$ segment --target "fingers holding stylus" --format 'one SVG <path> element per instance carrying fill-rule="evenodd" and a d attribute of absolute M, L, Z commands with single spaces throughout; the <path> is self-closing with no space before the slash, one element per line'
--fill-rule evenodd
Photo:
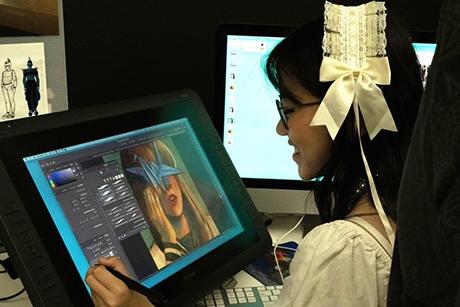
<path fill-rule="evenodd" d="M 97 292 L 91 291 L 91 298 L 93 302 L 96 307 L 108 307 L 104 302 L 100 296 L 95 293 Z"/>
<path fill-rule="evenodd" d="M 92 266 L 88 271 L 86 277 L 86 281 L 95 296 L 92 300 L 99 305 L 117 306 L 117 302 L 120 298 L 124 298 L 130 295 L 130 291 L 124 283 L 113 275 L 102 265 Z"/>
<path fill-rule="evenodd" d="M 106 298 L 112 295 L 111 291 L 106 287 L 96 278 L 94 274 L 95 268 L 93 265 L 88 271 L 86 274 L 85 280 L 88 285 L 91 289 L 92 296 L 91 294 L 91 296 L 94 304 L 98 307 L 106 306 L 104 298 Z"/>
<path fill-rule="evenodd" d="M 109 267 L 119 272 L 128 277 L 130 277 L 130 275 L 128 271 L 119 257 L 115 257 L 114 256 L 110 257 L 102 257 L 98 259 L 98 264 L 103 265 L 101 266 Z"/>
<path fill-rule="evenodd" d="M 128 288 L 124 282 L 112 274 L 107 268 L 110 268 L 124 275 L 129 277 L 129 273 L 119 257 L 105 257 L 103 258 L 99 258 L 97 264 L 90 267 L 86 275 L 86 281 L 92 292 L 92 300 L 96 307 L 151 307 L 152 305 L 146 297 Z"/>

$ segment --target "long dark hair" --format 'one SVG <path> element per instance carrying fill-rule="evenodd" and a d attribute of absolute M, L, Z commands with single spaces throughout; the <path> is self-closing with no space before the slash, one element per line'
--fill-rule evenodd
<path fill-rule="evenodd" d="M 364 150 L 375 180 L 378 192 L 385 210 L 389 216 L 396 220 L 396 205 L 398 189 L 407 151 L 418 110 L 423 88 L 420 73 L 420 67 L 408 33 L 404 27 L 392 18 L 390 13 L 387 17 L 387 52 L 391 69 L 391 85 L 381 87 L 399 132 L 381 131 L 371 142 L 367 134 L 362 137 Z M 323 178 L 315 192 L 315 201 L 322 221 L 327 222 L 343 218 L 352 210 L 355 203 L 354 191 L 358 183 L 367 178 L 361 156 L 358 137 L 354 122 L 354 115 L 351 110 L 332 144 L 330 157 L 317 176 Z M 322 45 L 324 27 L 322 18 L 301 27 L 277 45 L 268 57 L 265 66 L 267 76 L 272 84 L 282 96 L 289 98 L 293 97 L 284 84 L 281 76 L 283 72 L 296 79 L 315 96 L 323 99 L 331 83 L 319 83 L 319 70 L 323 56 Z"/>

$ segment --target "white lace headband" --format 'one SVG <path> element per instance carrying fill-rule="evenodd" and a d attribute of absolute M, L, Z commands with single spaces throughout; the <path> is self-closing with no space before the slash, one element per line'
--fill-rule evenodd
<path fill-rule="evenodd" d="M 325 125 L 331 137 L 335 138 L 352 105 L 355 116 L 357 129 L 360 142 L 361 152 L 369 183 L 372 199 L 393 247 L 395 234 L 384 211 L 361 143 L 360 126 L 360 113 L 371 141 L 382 129 L 393 131 L 398 131 L 383 94 L 378 85 L 389 85 L 391 78 L 390 66 L 386 54 L 386 38 L 385 34 L 386 22 L 386 10 L 384 2 L 373 1 L 362 5 L 349 7 L 335 4 L 325 1 L 323 49 L 323 59 L 320 69 L 320 82 L 332 82 L 310 125 L 314 126 Z"/>

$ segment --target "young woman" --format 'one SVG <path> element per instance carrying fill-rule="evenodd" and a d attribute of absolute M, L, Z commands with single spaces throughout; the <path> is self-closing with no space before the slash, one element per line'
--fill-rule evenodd
<path fill-rule="evenodd" d="M 323 57 L 323 40 L 324 24 L 322 19 L 302 27 L 274 48 L 266 61 L 266 71 L 269 79 L 280 95 L 277 105 L 281 118 L 276 128 L 278 134 L 288 137 L 288 142 L 293 148 L 293 159 L 298 165 L 299 176 L 304 179 L 322 178 L 319 188 L 315 192 L 316 204 L 323 224 L 312 230 L 302 241 L 290 267 L 291 276 L 287 278 L 277 306 L 386 306 L 386 296 L 392 257 L 392 247 L 369 192 L 368 181 L 361 154 L 359 138 L 351 108 L 333 141 L 325 126 L 310 126 L 319 106 L 330 86 L 319 81 L 320 68 Z M 397 132 L 382 131 L 371 141 L 364 128 L 360 129 L 363 148 L 371 169 L 380 199 L 394 231 L 396 220 L 396 200 L 401 175 L 423 88 L 417 59 L 406 31 L 388 18 L 386 30 L 388 59 L 391 67 L 391 84 L 381 88 L 397 127 Z"/>
<path fill-rule="evenodd" d="M 314 194 L 320 216 L 324 223 L 311 231 L 300 244 L 290 268 L 291 275 L 286 279 L 277 306 L 361 306 L 366 307 L 386 305 L 386 295 L 391 263 L 392 246 L 369 193 L 368 181 L 360 149 L 360 138 L 374 178 L 381 202 L 394 230 L 396 221 L 395 208 L 398 188 L 405 157 L 423 89 L 418 62 L 407 33 L 389 18 L 387 22 L 386 33 L 387 42 L 386 49 L 391 69 L 391 84 L 381 87 L 397 128 L 398 132 L 381 131 L 371 141 L 365 128 L 361 129 L 359 138 L 352 109 L 348 113 L 333 141 L 325 126 L 310 126 L 317 111 L 331 84 L 319 81 L 320 67 L 323 60 L 324 20 L 318 20 L 303 26 L 279 44 L 268 57 L 266 67 L 268 78 L 281 95 L 277 104 L 281 118 L 276 129 L 279 134 L 288 137 L 288 142 L 293 148 L 293 159 L 297 164 L 300 177 L 304 179 L 322 178 L 320 186 Z M 109 276 L 103 268 L 89 270 L 87 281 L 94 292 L 95 299 L 103 302 L 108 299 L 127 304 L 139 299 L 138 295 L 126 289 L 114 293 L 99 285 L 104 282 L 108 284 Z M 101 264 L 119 267 L 118 259 L 101 259 Z"/>

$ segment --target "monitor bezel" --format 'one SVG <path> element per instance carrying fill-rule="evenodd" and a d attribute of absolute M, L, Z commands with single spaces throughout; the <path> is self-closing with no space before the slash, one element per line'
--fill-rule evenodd
<path fill-rule="evenodd" d="M 230 35 L 270 36 L 275 37 L 285 37 L 298 28 L 298 26 L 292 25 L 266 24 L 230 23 L 222 23 L 216 26 L 215 40 L 216 44 L 215 49 L 215 83 L 214 100 L 216 103 L 214 111 L 213 121 L 220 136 L 223 140 L 224 132 L 225 90 L 226 55 L 227 47 L 227 37 Z M 278 189 L 313 190 L 317 187 L 318 181 L 304 181 L 299 178 L 299 180 L 274 179 L 256 178 L 247 178 L 243 177 L 242 179 L 247 188 Z"/>
<path fill-rule="evenodd" d="M 50 215 L 27 171 L 22 158 L 43 152 L 110 136 L 167 121 L 183 118 L 188 119 L 217 176 L 226 190 L 227 197 L 234 207 L 244 229 L 244 232 L 152 288 L 167 296 L 170 301 L 168 306 L 182 306 L 197 299 L 232 276 L 253 258 L 267 251 L 272 244 L 268 233 L 259 217 L 257 211 L 230 160 L 197 94 L 190 90 L 158 95 L 58 113 L 7 123 L 0 124 L 0 185 L 11 193 L 1 193 L 1 205 L 13 203 L 32 224 L 27 227 L 39 238 L 35 243 L 43 246 L 42 257 L 49 259 L 55 272 L 56 280 L 60 280 L 70 301 L 81 306 L 91 305 L 91 300 Z M 27 256 L 28 251 L 14 242 L 14 231 L 8 226 L 7 217 L 1 216 L 0 231 L 8 251 L 12 250 L 12 261 L 18 266 L 27 268 L 23 258 Z M 26 286 L 36 283 L 35 277 L 23 272 L 20 277 L 26 279 Z M 39 292 L 29 296 L 34 303 L 42 301 Z M 30 140 L 30 144 L 22 145 L 26 140 Z"/>
<path fill-rule="evenodd" d="M 436 32 L 432 31 L 411 31 L 410 34 L 412 43 L 423 43 L 436 44 Z"/>

